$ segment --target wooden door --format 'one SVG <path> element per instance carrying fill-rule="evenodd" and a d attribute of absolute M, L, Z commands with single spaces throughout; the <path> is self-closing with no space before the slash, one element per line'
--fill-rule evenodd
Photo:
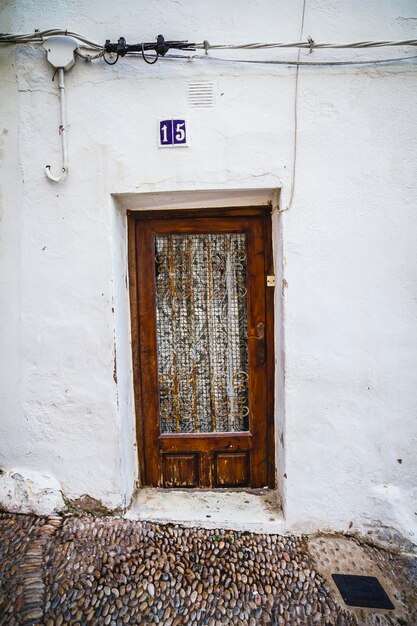
<path fill-rule="evenodd" d="M 266 275 L 270 261 L 269 216 L 256 209 L 242 212 L 234 210 L 212 213 L 135 213 L 130 214 L 130 242 L 133 348 L 140 457 L 143 483 L 150 486 L 187 488 L 257 488 L 273 484 L 270 460 L 273 454 L 270 420 L 272 391 L 268 386 L 273 365 L 272 344 L 272 299 L 267 292 Z"/>

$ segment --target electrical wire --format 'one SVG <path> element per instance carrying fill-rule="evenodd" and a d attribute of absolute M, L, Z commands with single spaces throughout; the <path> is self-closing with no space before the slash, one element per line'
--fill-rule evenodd
<path fill-rule="evenodd" d="M 177 59 L 182 59 L 188 61 L 200 60 L 207 61 L 213 61 L 225 63 L 240 63 L 249 64 L 272 65 L 295 66 L 338 66 L 361 65 L 388 64 L 417 58 L 417 55 L 407 55 L 409 56 L 382 59 L 350 61 L 316 61 L 278 60 L 229 59 L 204 55 L 180 55 L 168 54 L 163 57 L 164 60 Z"/>
<path fill-rule="evenodd" d="M 248 50 L 287 49 L 292 48 L 307 49 L 311 52 L 317 49 L 369 49 L 385 47 L 417 46 L 417 39 L 396 40 L 363 41 L 347 43 L 337 43 L 315 42 L 310 36 L 307 41 L 289 42 L 274 42 L 270 43 L 264 42 L 258 42 L 238 44 L 211 44 L 206 40 L 201 43 L 193 44 L 196 49 L 204 50 L 206 55 L 211 50 Z M 93 60 L 103 56 L 103 46 L 85 36 L 75 32 L 62 29 L 51 29 L 42 31 L 37 30 L 32 33 L 21 34 L 5 33 L 0 33 L 0 45 L 39 43 L 43 43 L 44 39 L 53 35 L 66 35 L 75 38 L 82 44 L 80 47 L 91 49 L 100 52 L 97 56 L 91 56 L 85 60 Z M 343 65 L 356 64 L 369 64 L 369 61 L 363 61 L 301 62 L 273 60 L 237 60 L 238 62 L 295 65 L 334 65 L 339 64 Z M 392 62 L 398 59 L 387 59 L 380 62 Z M 152 61 L 151 64 L 157 61 Z"/>
<path fill-rule="evenodd" d="M 276 43 L 268 43 L 264 42 L 237 44 L 210 44 L 207 40 L 201 44 L 195 44 L 195 48 L 204 50 L 217 49 L 262 49 L 287 48 L 324 49 L 350 49 L 369 48 L 386 47 L 409 46 L 417 46 L 417 39 L 401 40 L 362 41 L 358 42 L 337 44 L 327 43 L 317 43 L 310 38 L 306 41 L 284 43 L 280 42 Z"/>
<path fill-rule="evenodd" d="M 259 42 L 236 44 L 210 44 L 206 39 L 204 42 L 195 44 L 195 49 L 204 49 L 205 51 L 221 49 L 248 49 L 301 48 L 312 50 L 317 49 L 351 49 L 406 46 L 417 46 L 417 39 L 395 40 L 364 41 L 345 43 L 336 43 L 316 42 L 310 38 L 306 41 L 290 42 Z M 43 43 L 43 39 L 52 35 L 67 35 L 72 37 L 94 49 L 101 50 L 104 46 L 78 33 L 62 29 L 50 29 L 41 31 L 37 30 L 32 33 L 21 34 L 5 33 L 0 33 L 0 44 L 25 43 Z"/>
<path fill-rule="evenodd" d="M 6 45 L 11 44 L 39 43 L 43 43 L 44 39 L 50 36 L 57 35 L 62 35 L 71 36 L 92 49 L 99 50 L 103 50 L 103 45 L 91 40 L 83 35 L 68 30 L 58 29 L 49 29 L 41 31 L 36 30 L 32 33 L 22 34 L 0 33 L 0 44 Z"/>
<path fill-rule="evenodd" d="M 80 50 L 79 48 L 74 51 L 77 56 L 78 56 L 87 62 L 90 62 L 104 56 L 104 50 L 102 50 L 96 54 L 92 55 L 88 54 L 83 54 Z"/>
<path fill-rule="evenodd" d="M 104 50 L 102 56 L 103 56 L 103 60 L 104 60 L 106 64 L 110 65 L 114 65 L 118 62 L 119 58 L 119 54 L 116 54 L 116 57 L 114 61 L 109 61 L 106 56 L 104 52 Z"/>
<path fill-rule="evenodd" d="M 146 63 L 151 65 L 155 64 L 158 60 L 160 55 L 157 53 L 153 61 L 150 61 L 149 59 L 150 57 L 147 58 L 145 54 L 145 50 L 144 43 L 141 44 L 142 49 L 141 51 L 143 59 Z"/>
<path fill-rule="evenodd" d="M 298 49 L 296 71 L 294 93 L 294 110 L 293 149 L 292 172 L 291 183 L 291 187 L 289 201 L 287 207 L 280 210 L 289 210 L 292 205 L 294 195 L 296 175 L 298 127 L 298 96 L 300 61 L 301 48 Z M 304 30 L 304 25 L 306 5 L 306 0 L 303 0 L 303 5 L 300 32 L 300 39 L 302 38 Z"/>
<path fill-rule="evenodd" d="M 154 64 L 159 59 L 183 59 L 188 61 L 199 60 L 207 60 L 225 63 L 235 63 L 294 66 L 350 66 L 389 64 L 417 58 L 417 55 L 382 59 L 342 61 L 300 61 L 298 55 L 297 60 L 277 59 L 230 59 L 212 56 L 208 54 L 209 50 L 258 50 L 298 48 L 299 52 L 303 49 L 308 49 L 312 52 L 317 49 L 373 49 L 383 47 L 417 46 L 417 39 L 397 40 L 363 41 L 348 43 L 316 43 L 311 37 L 306 41 L 302 41 L 285 43 L 281 42 L 272 43 L 260 42 L 237 44 L 211 44 L 206 40 L 202 43 L 193 44 L 196 49 L 205 50 L 205 55 L 182 55 L 168 54 L 164 56 L 158 55 L 152 62 L 148 59 L 142 49 L 142 53 L 129 52 L 124 56 L 141 56 L 149 64 Z M 73 37 L 81 43 L 80 48 L 94 51 L 96 54 L 85 54 L 78 49 L 75 54 L 86 61 L 93 61 L 102 57 L 108 65 L 114 65 L 119 57 L 114 62 L 110 62 L 105 56 L 104 46 L 79 33 L 62 29 L 50 29 L 42 31 L 37 30 L 32 33 L 21 34 L 5 33 L 0 33 L 0 45 L 23 44 L 42 44 L 46 38 L 55 35 L 64 35 Z M 153 44 L 142 44 L 144 46 Z"/>

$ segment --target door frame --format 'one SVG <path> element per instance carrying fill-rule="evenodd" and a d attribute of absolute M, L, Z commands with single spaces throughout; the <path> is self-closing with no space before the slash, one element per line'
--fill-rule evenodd
<path fill-rule="evenodd" d="M 130 301 L 133 379 L 136 422 L 136 437 L 138 454 L 139 476 L 139 485 L 144 487 L 145 467 L 143 393 L 141 383 L 141 372 L 139 319 L 138 310 L 136 221 L 164 219 L 183 219 L 199 217 L 242 217 L 257 216 L 263 218 L 263 231 L 265 246 L 264 254 L 265 262 L 265 331 L 267 339 L 266 348 L 266 399 L 267 463 L 267 484 L 270 489 L 275 488 L 275 431 L 274 408 L 274 293 L 274 288 L 266 287 L 266 277 L 274 274 L 272 239 L 272 205 L 252 207 L 203 209 L 135 210 L 127 210 L 128 234 L 128 274 Z"/>

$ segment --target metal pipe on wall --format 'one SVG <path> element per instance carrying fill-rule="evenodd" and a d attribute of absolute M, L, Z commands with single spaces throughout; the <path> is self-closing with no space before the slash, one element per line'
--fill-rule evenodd
<path fill-rule="evenodd" d="M 58 75 L 58 85 L 60 97 L 60 117 L 59 132 L 61 136 L 62 162 L 61 174 L 58 176 L 53 176 L 51 173 L 51 166 L 47 165 L 45 168 L 45 173 L 48 179 L 56 183 L 60 183 L 64 181 L 68 173 L 68 155 L 66 131 L 66 116 L 65 93 L 64 73 L 64 69 L 61 67 L 57 69 Z"/>

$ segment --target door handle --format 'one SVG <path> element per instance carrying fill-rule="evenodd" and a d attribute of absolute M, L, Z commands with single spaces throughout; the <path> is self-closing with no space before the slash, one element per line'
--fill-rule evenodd
<path fill-rule="evenodd" d="M 257 365 L 261 365 L 265 363 L 266 354 L 265 335 L 265 327 L 264 323 L 260 322 L 256 326 L 257 335 L 256 333 L 257 345 Z"/>

